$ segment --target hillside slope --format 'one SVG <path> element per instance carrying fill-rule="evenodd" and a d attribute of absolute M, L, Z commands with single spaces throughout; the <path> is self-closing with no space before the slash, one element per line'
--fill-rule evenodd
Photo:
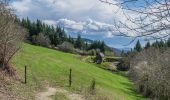
<path fill-rule="evenodd" d="M 21 83 L 17 83 L 13 86 L 11 90 L 15 90 L 18 94 L 23 95 L 28 99 L 33 99 L 36 92 L 39 91 L 48 84 L 54 87 L 61 87 L 69 91 L 76 92 L 81 94 L 83 90 L 87 89 L 90 85 L 91 84 L 91 80 L 95 79 L 96 80 L 97 90 L 97 95 L 101 95 L 105 96 L 110 97 L 114 100 L 142 100 L 146 99 L 137 94 L 134 90 L 133 83 L 127 79 L 127 78 L 101 69 L 95 66 L 97 66 L 97 65 L 84 62 L 83 63 L 80 59 L 79 60 L 77 55 L 66 53 L 45 48 L 36 46 L 33 46 L 28 44 L 24 44 L 23 47 L 22 51 L 13 59 L 13 64 L 15 65 L 20 76 L 24 76 L 24 66 L 27 65 L 28 67 L 28 83 L 29 84 L 25 85 Z M 68 87 L 68 77 L 69 69 L 72 68 L 73 72 L 73 84 L 71 88 Z"/>

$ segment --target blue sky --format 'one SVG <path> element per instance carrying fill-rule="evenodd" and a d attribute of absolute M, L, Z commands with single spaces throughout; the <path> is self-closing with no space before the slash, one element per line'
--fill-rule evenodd
<path fill-rule="evenodd" d="M 33 20 L 39 19 L 50 25 L 59 25 L 63 27 L 64 27 L 68 34 L 75 37 L 77 34 L 81 34 L 83 38 L 88 38 L 94 40 L 103 40 L 110 46 L 121 49 L 124 48 L 133 48 L 135 42 L 127 46 L 123 46 L 128 43 L 132 40 L 130 38 L 120 37 L 113 36 L 114 32 L 110 32 L 110 28 L 114 30 L 114 26 L 113 24 L 115 20 L 127 21 L 124 17 L 123 13 L 119 7 L 115 6 L 113 6 L 102 3 L 98 0 L 13 0 L 11 3 L 12 7 L 16 10 L 16 13 L 20 18 L 24 18 L 28 17 Z M 126 12 L 129 14 L 133 17 L 134 16 L 136 16 L 130 12 Z M 144 45 L 144 42 L 141 43 Z M 131 34 L 130 31 L 129 34 Z"/>

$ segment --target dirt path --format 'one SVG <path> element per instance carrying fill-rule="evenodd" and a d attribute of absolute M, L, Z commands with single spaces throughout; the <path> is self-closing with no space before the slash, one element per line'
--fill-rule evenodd
<path fill-rule="evenodd" d="M 1 92 L 0 95 L 0 100 L 7 100 L 7 99 Z"/>
<path fill-rule="evenodd" d="M 70 100 L 85 100 L 82 95 L 68 92 L 67 90 L 60 88 L 53 88 L 49 87 L 48 86 L 47 91 L 38 93 L 36 96 L 36 100 L 53 100 L 49 97 L 56 94 L 57 93 L 62 93 L 68 97 L 69 99 Z"/>
<path fill-rule="evenodd" d="M 56 89 L 54 88 L 49 87 L 47 90 L 48 91 L 38 93 L 36 97 L 36 100 L 53 100 L 48 96 L 55 95 L 56 91 Z"/>

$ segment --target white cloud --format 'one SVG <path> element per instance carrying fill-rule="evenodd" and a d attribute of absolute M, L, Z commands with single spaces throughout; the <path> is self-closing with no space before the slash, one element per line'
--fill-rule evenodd
<path fill-rule="evenodd" d="M 52 20 L 43 20 L 43 22 L 49 25 L 55 25 L 56 23 L 56 21 Z"/>
<path fill-rule="evenodd" d="M 89 19 L 85 21 L 75 21 L 67 19 L 60 19 L 57 21 L 50 21 L 52 20 L 48 21 L 50 20 L 46 21 L 48 20 L 42 21 L 50 25 L 54 25 L 55 24 L 57 26 L 64 27 L 67 32 L 81 33 L 85 35 L 97 35 L 101 36 L 105 38 L 112 38 L 113 36 L 113 32 L 110 31 L 111 28 L 112 30 L 114 26 L 113 25 L 100 22 L 95 21 L 91 19 Z"/>
<path fill-rule="evenodd" d="M 20 1 L 21 2 L 17 1 L 12 3 L 12 6 L 17 10 L 17 12 L 23 13 L 23 12 L 26 12 L 30 10 L 30 7 L 29 6 L 31 6 L 31 3 L 32 3 L 31 0 L 23 0 L 23 1 Z M 28 6 L 28 5 L 30 5 Z"/>
<path fill-rule="evenodd" d="M 52 19 L 50 18 L 57 20 L 61 18 L 67 18 L 75 20 L 85 20 L 89 18 L 94 19 L 98 21 L 105 22 L 112 22 L 113 20 L 113 18 L 121 18 L 119 13 L 115 15 L 114 12 L 115 12 L 120 8 L 117 6 L 111 6 L 103 3 L 98 0 L 16 0 L 18 1 L 13 1 L 11 4 L 21 16 L 30 16 L 30 14 L 34 14 L 35 17 L 40 17 L 41 19 L 43 15 L 44 19 Z M 118 15 L 120 16 L 117 16 Z"/>
<path fill-rule="evenodd" d="M 108 32 L 106 37 L 108 38 L 112 38 L 113 37 L 113 33 L 112 32 Z"/>
<path fill-rule="evenodd" d="M 30 17 L 33 19 L 37 19 L 46 20 L 46 22 L 46 23 L 51 24 L 55 24 L 51 21 L 54 20 L 58 20 L 62 18 L 66 18 L 74 20 L 76 21 L 73 21 L 64 19 L 61 24 L 65 25 L 64 28 L 69 28 L 73 30 L 77 30 L 77 32 L 82 31 L 80 32 L 91 34 L 103 34 L 103 33 L 107 34 L 106 37 L 110 37 L 114 36 L 111 33 L 113 32 L 108 32 L 108 30 L 112 30 L 112 31 L 116 32 L 113 25 L 110 25 L 115 21 L 113 20 L 120 21 L 121 21 L 128 24 L 130 27 L 134 25 L 129 21 L 127 19 L 124 14 L 125 13 L 132 17 L 136 16 L 137 15 L 130 13 L 132 12 L 123 12 L 123 10 L 118 6 L 109 5 L 101 2 L 98 0 L 16 0 L 18 1 L 13 1 L 11 5 L 15 8 L 17 12 L 20 17 Z M 125 31 L 130 35 L 134 35 L 137 33 Z M 107 0 L 112 2 L 114 1 L 112 0 Z M 95 19 L 97 21 L 92 21 Z M 124 30 L 123 27 L 122 30 Z M 108 23 L 110 24 L 105 24 Z"/>

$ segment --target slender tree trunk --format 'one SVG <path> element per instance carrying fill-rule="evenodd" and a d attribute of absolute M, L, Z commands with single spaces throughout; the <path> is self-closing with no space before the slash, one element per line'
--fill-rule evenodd
<path fill-rule="evenodd" d="M 3 54 L 2 61 L 2 67 L 4 70 L 6 66 L 5 65 L 6 56 L 6 52 L 7 46 L 5 41 Z"/>

